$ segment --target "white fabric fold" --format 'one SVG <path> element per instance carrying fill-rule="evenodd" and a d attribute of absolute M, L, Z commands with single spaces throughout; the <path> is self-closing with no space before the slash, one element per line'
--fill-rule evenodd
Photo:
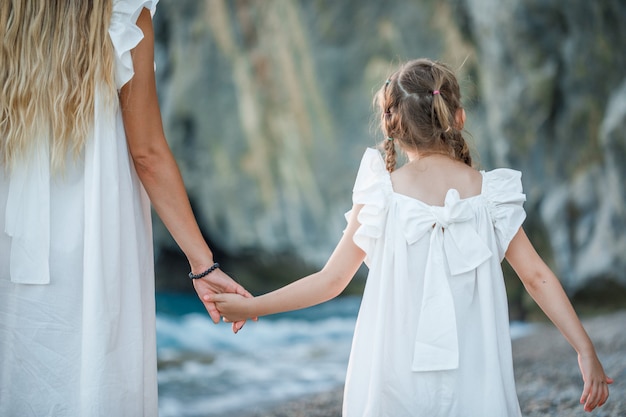
<path fill-rule="evenodd" d="M 5 222 L 5 232 L 11 237 L 10 276 L 12 282 L 22 284 L 49 284 L 50 280 L 49 266 L 50 232 L 50 178 L 49 145 L 47 141 L 40 141 L 40 146 L 33 147 L 26 161 L 16 165 L 10 175 L 8 196 L 6 205 Z"/>
<path fill-rule="evenodd" d="M 79 415 L 87 415 L 89 407 L 102 397 L 102 385 L 120 378 L 124 379 L 123 386 L 132 388 L 141 399 L 124 405 L 125 415 L 156 415 L 156 390 L 155 343 L 153 339 L 154 313 L 154 281 L 150 221 L 150 205 L 147 195 L 134 170 L 125 139 L 121 114 L 104 106 L 99 98 L 96 102 L 97 117 L 94 126 L 93 136 L 85 148 L 84 187 L 84 230 L 82 300 L 82 353 L 80 371 L 82 405 L 86 409 Z M 111 361 L 97 361 L 92 358 L 115 358 L 116 366 L 111 366 Z M 111 129 L 119 133 L 111 137 Z"/>
<path fill-rule="evenodd" d="M 489 207 L 497 237 L 499 261 L 503 260 L 509 244 L 526 218 L 526 213 L 523 208 L 523 204 L 526 200 L 521 181 L 521 172 L 515 170 L 504 168 L 500 168 L 484 173 L 484 178 L 485 188 L 484 193 L 489 203 Z"/>

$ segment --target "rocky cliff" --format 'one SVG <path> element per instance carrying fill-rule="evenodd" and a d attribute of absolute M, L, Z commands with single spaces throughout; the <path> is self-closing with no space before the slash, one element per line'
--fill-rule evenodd
<path fill-rule="evenodd" d="M 424 56 L 444 60 L 458 69 L 469 119 L 467 127 L 482 169 L 506 166 L 521 170 L 527 197 L 527 232 L 571 293 L 598 279 L 626 284 L 626 128 L 626 3 L 620 0 L 589 1 L 579 0 L 428 0 L 417 1 L 250 0 L 162 0 L 155 16 L 157 74 L 166 133 L 183 172 L 198 220 L 212 245 L 242 277 L 252 274 L 251 266 L 272 275 L 287 271 L 289 276 L 321 266 L 339 238 L 345 224 L 343 213 L 350 208 L 352 186 L 362 151 L 381 139 L 372 120 L 372 95 L 399 61 Z M 171 262 L 174 244 L 157 220 L 154 232 L 161 267 Z M 165 278 L 158 285 L 171 286 Z"/>

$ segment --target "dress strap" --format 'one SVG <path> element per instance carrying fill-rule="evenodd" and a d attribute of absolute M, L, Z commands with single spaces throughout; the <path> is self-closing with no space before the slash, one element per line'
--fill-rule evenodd
<path fill-rule="evenodd" d="M 49 262 L 50 242 L 50 176 L 49 143 L 46 139 L 37 142 L 39 146 L 34 147 L 26 160 L 17 164 L 10 173 L 8 195 L 6 204 L 5 223 L 5 232 L 11 237 L 10 276 L 12 282 L 20 284 L 49 284 L 50 280 Z"/>

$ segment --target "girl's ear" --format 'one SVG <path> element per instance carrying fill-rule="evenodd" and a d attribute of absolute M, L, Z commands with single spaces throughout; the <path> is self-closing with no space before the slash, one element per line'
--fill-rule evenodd
<path fill-rule="evenodd" d="M 464 126 L 464 124 L 466 120 L 466 114 L 464 109 L 463 108 L 459 108 L 456 112 L 455 117 L 455 121 L 457 130 L 462 130 Z"/>

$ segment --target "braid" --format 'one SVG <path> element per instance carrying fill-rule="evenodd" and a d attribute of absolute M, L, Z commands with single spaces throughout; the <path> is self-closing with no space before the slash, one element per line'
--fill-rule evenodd
<path fill-rule="evenodd" d="M 397 156 L 393 138 L 388 138 L 384 140 L 383 147 L 385 154 L 385 163 L 387 171 L 391 173 L 395 170 L 396 165 L 397 161 L 396 160 Z"/>
<path fill-rule="evenodd" d="M 470 150 L 468 145 L 461 133 L 456 130 L 448 139 L 450 146 L 454 153 L 454 158 L 462 162 L 471 167 L 472 165 L 472 160 Z"/>
<path fill-rule="evenodd" d="M 382 110 L 381 121 L 381 128 L 386 137 L 382 144 L 385 155 L 385 163 L 387 171 L 391 173 L 394 171 L 397 163 L 397 155 L 394 139 L 402 136 L 398 128 L 399 126 L 398 114 L 392 114 L 391 109 L 394 105 L 391 92 L 399 86 L 390 78 L 385 83 L 376 99 Z"/>

